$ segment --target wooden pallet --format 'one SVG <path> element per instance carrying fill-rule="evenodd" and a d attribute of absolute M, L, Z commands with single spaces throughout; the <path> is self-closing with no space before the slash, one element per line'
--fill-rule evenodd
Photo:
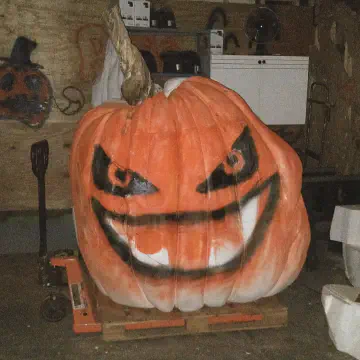
<path fill-rule="evenodd" d="M 171 336 L 197 334 L 213 332 L 221 332 L 260 329 L 282 327 L 287 325 L 287 308 L 279 303 L 277 297 L 265 298 L 253 303 L 243 304 L 229 304 L 220 308 L 210 308 L 206 307 L 196 312 L 184 313 L 177 310 L 170 313 L 164 313 L 154 309 L 144 309 L 132 308 L 116 304 L 106 297 L 97 292 L 96 299 L 98 316 L 102 324 L 102 336 L 105 341 L 120 341 Z"/>

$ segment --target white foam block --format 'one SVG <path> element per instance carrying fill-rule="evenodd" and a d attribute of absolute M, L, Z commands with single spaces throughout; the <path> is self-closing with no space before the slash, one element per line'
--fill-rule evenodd
<path fill-rule="evenodd" d="M 334 214 L 331 226 L 330 235 L 331 240 L 345 243 L 354 247 L 360 247 L 360 203 L 359 205 L 337 206 L 335 208 Z"/>
<path fill-rule="evenodd" d="M 357 359 L 360 359 L 360 334 L 359 330 L 360 326 L 360 303 L 356 302 L 356 300 L 360 293 L 360 288 L 354 288 L 350 286 L 342 285 L 335 285 L 324 285 L 322 292 L 322 302 L 329 327 L 329 335 L 337 349 L 340 351 L 348 353 Z"/>

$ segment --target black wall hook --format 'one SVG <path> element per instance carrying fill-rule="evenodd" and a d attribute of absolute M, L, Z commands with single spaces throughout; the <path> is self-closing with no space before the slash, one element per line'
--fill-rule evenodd
<path fill-rule="evenodd" d="M 237 37 L 234 33 L 230 32 L 232 33 L 227 34 L 224 39 L 224 51 L 227 51 L 228 47 L 228 43 L 229 41 L 233 41 L 233 42 L 237 48 L 240 48 L 240 45 Z"/>
<path fill-rule="evenodd" d="M 213 9 L 208 19 L 208 23 L 207 24 L 206 29 L 213 29 L 213 27 L 215 23 L 218 19 L 219 15 L 222 17 L 224 27 L 226 27 L 228 23 L 226 13 L 224 9 L 220 7 L 217 7 Z"/>

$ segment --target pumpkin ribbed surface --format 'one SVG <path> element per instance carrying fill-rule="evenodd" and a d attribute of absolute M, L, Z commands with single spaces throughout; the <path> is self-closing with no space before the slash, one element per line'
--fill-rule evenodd
<path fill-rule="evenodd" d="M 239 95 L 211 80 L 199 77 L 194 77 L 180 83 L 167 97 L 162 92 L 135 107 L 112 104 L 100 106 L 87 113 L 81 121 L 74 137 L 70 165 L 70 170 L 74 208 L 79 246 L 90 274 L 102 292 L 120 304 L 146 308 L 155 307 L 163 311 L 171 311 L 175 306 L 183 311 L 193 311 L 205 306 L 221 306 L 227 302 L 248 302 L 277 293 L 293 282 L 303 266 L 310 238 L 309 224 L 301 193 L 302 169 L 300 160 L 293 149 L 260 121 Z"/>

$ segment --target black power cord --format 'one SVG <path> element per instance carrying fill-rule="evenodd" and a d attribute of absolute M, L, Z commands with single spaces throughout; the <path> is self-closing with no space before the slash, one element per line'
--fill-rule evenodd
<path fill-rule="evenodd" d="M 52 98 L 54 101 L 55 105 L 59 110 L 62 113 L 67 116 L 71 116 L 76 114 L 80 112 L 83 108 L 85 104 L 85 97 L 82 91 L 78 88 L 74 86 L 68 86 L 64 88 L 62 92 L 62 96 L 68 101 L 68 106 L 61 108 L 60 107 L 56 101 L 55 97 L 53 95 Z M 78 100 L 74 100 L 67 95 L 66 92 L 71 89 L 77 91 L 80 96 L 81 100 L 77 99 Z M 69 110 L 73 105 L 77 105 L 77 109 L 70 111 Z"/>

